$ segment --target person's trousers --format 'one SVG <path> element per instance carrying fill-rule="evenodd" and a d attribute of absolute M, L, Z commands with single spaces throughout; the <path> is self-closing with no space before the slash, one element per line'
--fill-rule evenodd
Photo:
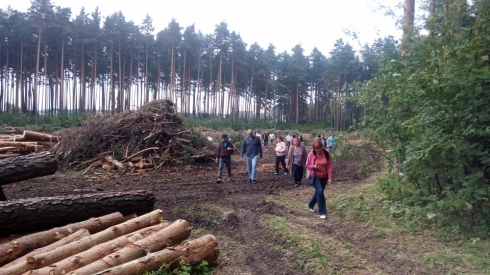
<path fill-rule="evenodd" d="M 295 164 L 292 164 L 292 169 L 293 173 L 294 181 L 296 184 L 301 182 L 302 176 L 303 178 L 304 168 L 301 166 L 299 166 Z"/>
<path fill-rule="evenodd" d="M 226 166 L 228 173 L 228 177 L 231 178 L 231 158 L 229 157 L 223 157 L 219 158 L 218 176 L 218 178 L 220 178 L 221 180 L 222 174 L 223 166 Z"/>
<path fill-rule="evenodd" d="M 288 173 L 288 169 L 286 167 L 285 159 L 285 155 L 283 156 L 276 156 L 276 160 L 275 165 L 276 173 L 279 173 L 279 163 L 281 163 L 286 173 L 287 171 Z"/>
<path fill-rule="evenodd" d="M 308 204 L 309 209 L 310 208 L 314 208 L 315 205 L 318 204 L 319 212 L 320 215 L 327 215 L 326 203 L 326 199 L 324 193 L 325 188 L 327 183 L 327 178 L 322 179 L 315 177 L 314 185 L 313 186 L 315 189 L 315 193 Z"/>
<path fill-rule="evenodd" d="M 247 163 L 248 175 L 250 180 L 255 180 L 256 178 L 256 168 L 258 159 L 258 155 L 257 155 L 253 157 L 247 157 Z"/>

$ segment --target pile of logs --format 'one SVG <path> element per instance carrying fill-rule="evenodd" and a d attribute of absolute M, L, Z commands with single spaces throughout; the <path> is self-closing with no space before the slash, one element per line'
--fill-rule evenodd
<path fill-rule="evenodd" d="M 2 159 L 24 155 L 36 152 L 46 151 L 52 148 L 59 141 L 59 137 L 48 134 L 25 130 L 22 135 L 0 135 L 0 159 Z"/>
<path fill-rule="evenodd" d="M 20 275 L 25 274 L 48 274 L 52 275 L 63 274 L 79 275 L 86 274 L 144 274 L 150 271 L 158 270 L 162 265 L 166 264 L 173 268 L 183 263 L 197 265 L 205 260 L 210 264 L 216 263 L 219 256 L 219 250 L 216 237 L 208 235 L 180 244 L 190 236 L 191 230 L 189 223 L 184 220 L 177 220 L 171 223 L 162 222 L 163 217 L 162 210 L 156 210 L 128 220 L 118 212 L 76 223 L 25 236 L 0 244 L 0 274 Z"/>

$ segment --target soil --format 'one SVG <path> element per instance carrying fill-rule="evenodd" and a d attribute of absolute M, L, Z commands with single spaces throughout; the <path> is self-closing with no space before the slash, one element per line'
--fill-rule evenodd
<path fill-rule="evenodd" d="M 305 179 L 301 187 L 295 188 L 291 176 L 274 176 L 274 145 L 268 145 L 265 149 L 264 158 L 258 162 L 257 184 L 251 184 L 247 182 L 246 164 L 235 155 L 232 162 L 233 181 L 216 184 L 217 165 L 209 164 L 164 167 L 163 171 L 142 173 L 135 175 L 125 175 L 96 171 L 89 175 L 80 175 L 80 172 L 59 172 L 53 176 L 35 179 L 3 186 L 8 199 L 17 199 L 38 196 L 47 196 L 60 195 L 87 190 L 122 190 L 141 189 L 152 190 L 157 198 L 155 208 L 163 209 L 166 220 L 186 219 L 193 226 L 193 236 L 212 234 L 218 237 L 222 257 L 218 266 L 213 269 L 213 274 L 310 274 L 308 270 L 301 267 L 296 263 L 300 251 L 284 238 L 265 227 L 261 221 L 261 214 L 272 214 L 305 225 L 317 235 L 326 235 L 350 243 L 364 260 L 365 264 L 360 264 L 346 268 L 341 262 L 333 264 L 340 274 L 414 274 L 418 273 L 412 262 L 394 256 L 377 240 L 369 236 L 367 227 L 359 224 L 347 222 L 336 216 L 329 216 L 327 220 L 320 220 L 318 216 L 307 211 L 306 204 L 314 192 Z M 340 158 L 334 162 L 334 184 L 326 189 L 327 200 L 330 195 L 343 194 L 365 182 L 367 178 L 381 169 L 380 154 L 368 144 L 360 144 L 353 149 L 365 153 L 357 155 L 368 157 L 374 164 L 366 168 L 362 157 L 347 159 Z M 288 210 L 280 205 L 266 201 L 269 195 L 279 195 L 285 198 L 299 198 L 305 202 L 303 209 Z M 277 247 L 286 248 L 293 253 L 282 253 Z M 224 179 L 228 174 L 224 171 Z"/>

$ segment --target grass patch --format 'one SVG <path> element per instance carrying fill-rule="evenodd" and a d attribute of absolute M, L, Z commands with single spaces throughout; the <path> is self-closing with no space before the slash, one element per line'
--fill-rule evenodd
<path fill-rule="evenodd" d="M 266 228 L 270 229 L 276 234 L 286 239 L 289 246 L 285 247 L 280 246 L 276 247 L 282 254 L 295 253 L 288 249 L 300 250 L 296 262 L 297 265 L 315 274 L 341 274 L 342 271 L 337 263 L 342 262 L 344 267 L 352 264 L 351 246 L 347 243 L 342 242 L 328 237 L 311 234 L 312 231 L 305 227 L 290 221 L 286 218 L 266 214 L 262 214 L 261 219 Z"/>
<path fill-rule="evenodd" d="M 406 257 L 428 270 L 438 270 L 444 272 L 440 274 L 490 274 L 490 239 L 468 238 L 460 234 L 448 234 L 443 230 L 414 223 L 412 223 L 408 227 L 403 215 L 398 218 L 393 216 L 391 204 L 379 190 L 377 184 L 371 183 L 350 189 L 348 193 L 340 194 L 330 194 L 327 201 L 333 215 L 343 220 L 369 226 L 369 230 L 365 232 L 366 236 L 391 245 L 393 252 L 408 250 Z M 404 257 L 400 254 L 400 258 Z"/>

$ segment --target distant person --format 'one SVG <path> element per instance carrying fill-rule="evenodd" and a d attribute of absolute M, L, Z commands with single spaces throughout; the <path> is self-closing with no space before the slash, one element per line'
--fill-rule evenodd
<path fill-rule="evenodd" d="M 262 159 L 262 149 L 261 142 L 259 137 L 254 135 L 252 130 L 250 128 L 247 132 L 247 136 L 243 140 L 241 148 L 240 153 L 242 160 L 245 154 L 247 158 L 247 168 L 249 180 L 250 183 L 255 184 L 256 182 L 256 168 L 259 156 Z"/>
<path fill-rule="evenodd" d="M 269 141 L 269 133 L 267 132 L 265 132 L 263 137 L 264 139 L 264 146 L 267 146 Z"/>
<path fill-rule="evenodd" d="M 301 145 L 304 146 L 304 140 L 301 134 L 299 137 L 298 136 Z"/>
<path fill-rule="evenodd" d="M 269 136 L 270 142 L 272 146 L 275 138 L 275 134 L 272 132 Z"/>
<path fill-rule="evenodd" d="M 295 185 L 295 187 L 299 187 L 301 184 L 301 180 L 304 174 L 304 169 L 306 164 L 307 158 L 307 152 L 305 146 L 301 144 L 300 139 L 295 139 L 293 146 L 289 149 L 287 157 L 287 168 L 293 172 L 293 176 Z"/>
<path fill-rule="evenodd" d="M 219 163 L 218 170 L 218 174 L 217 183 L 221 183 L 222 181 L 222 174 L 223 166 L 226 166 L 228 174 L 228 181 L 232 181 L 231 166 L 231 155 L 232 155 L 234 151 L 234 147 L 231 141 L 228 140 L 228 136 L 226 134 L 222 134 L 222 139 L 219 144 L 218 147 L 216 162 Z"/>
<path fill-rule="evenodd" d="M 326 205 L 326 201 L 324 193 L 325 188 L 327 184 L 331 185 L 332 181 L 333 171 L 333 167 L 331 157 L 329 152 L 325 149 L 323 149 L 321 142 L 318 140 L 314 140 L 313 145 L 313 149 L 308 155 L 306 163 L 306 167 L 308 170 L 308 177 L 313 180 L 313 187 L 315 188 L 315 192 L 308 204 L 309 210 L 311 212 L 315 212 L 314 208 L 316 204 L 318 204 L 320 219 L 326 219 L 327 212 Z"/>
<path fill-rule="evenodd" d="M 279 136 L 278 139 L 275 150 L 276 155 L 275 168 L 275 175 L 279 175 L 279 164 L 282 164 L 283 168 L 285 171 L 284 175 L 288 175 L 289 171 L 286 166 L 285 159 L 287 152 L 288 149 L 285 142 L 284 141 L 282 136 Z"/>
<path fill-rule="evenodd" d="M 292 137 L 288 132 L 288 134 L 285 139 L 286 145 L 288 149 L 289 149 L 291 142 L 290 144 Z"/>
<path fill-rule="evenodd" d="M 327 140 L 325 138 L 324 132 L 323 134 L 322 132 L 320 136 L 319 134 L 319 139 L 321 142 L 324 149 L 328 148 L 327 147 Z"/>
<path fill-rule="evenodd" d="M 338 139 L 339 138 L 335 136 L 335 133 L 332 133 L 332 136 L 328 137 L 328 139 L 327 139 L 329 151 L 335 151 L 336 147 L 336 143 Z"/>

